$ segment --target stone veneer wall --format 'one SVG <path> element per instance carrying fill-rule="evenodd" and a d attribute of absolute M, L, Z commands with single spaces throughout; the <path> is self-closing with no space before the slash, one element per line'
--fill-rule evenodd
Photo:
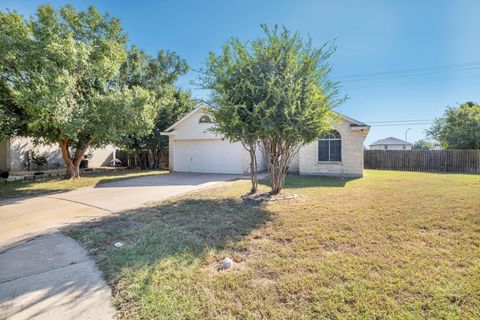
<path fill-rule="evenodd" d="M 318 140 L 301 148 L 299 152 L 299 173 L 302 175 L 326 175 L 352 177 L 363 177 L 363 152 L 364 148 L 363 143 L 369 130 L 352 130 L 349 123 L 345 121 L 333 123 L 332 127 L 340 133 L 342 140 L 342 162 L 318 162 Z"/>

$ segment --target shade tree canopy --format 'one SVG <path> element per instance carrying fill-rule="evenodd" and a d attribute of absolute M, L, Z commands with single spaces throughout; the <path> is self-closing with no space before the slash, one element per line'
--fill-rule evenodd
<path fill-rule="evenodd" d="M 447 107 L 443 117 L 435 119 L 433 126 L 427 131 L 427 135 L 438 141 L 443 149 L 480 149 L 480 105 L 472 102 L 466 102 L 457 108 Z"/>
<path fill-rule="evenodd" d="M 13 11 L 0 12 L 0 131 L 3 136 L 29 136 L 39 143 L 56 144 L 60 146 L 67 170 L 66 178 L 74 178 L 79 176 L 79 165 L 88 147 L 117 142 L 125 134 L 142 131 L 148 132 L 154 124 L 155 110 L 151 93 L 138 86 L 121 89 L 119 78 L 121 67 L 127 59 L 126 42 L 127 36 L 123 33 L 119 20 L 107 14 L 103 15 L 92 7 L 84 11 L 76 11 L 72 6 L 68 5 L 56 10 L 49 5 L 43 5 L 37 8 L 35 16 L 28 19 Z"/>
<path fill-rule="evenodd" d="M 251 42 L 243 43 L 237 39 L 230 40 L 219 55 L 211 53 L 202 77 L 204 87 L 212 90 L 213 115 L 216 123 L 216 131 L 223 134 L 231 140 L 240 141 L 250 150 L 254 149 L 254 145 L 248 142 L 258 142 L 265 154 L 272 185 L 272 195 L 281 191 L 291 161 L 301 146 L 314 140 L 330 129 L 331 122 L 335 117 L 331 110 L 344 100 L 338 97 L 338 85 L 328 79 L 331 68 L 328 60 L 337 48 L 330 42 L 319 48 L 314 48 L 310 39 L 305 40 L 297 33 L 292 33 L 285 28 L 276 27 L 271 30 L 262 24 L 263 36 Z M 252 189 L 254 189 L 254 181 L 252 177 Z"/>
<path fill-rule="evenodd" d="M 161 153 L 168 149 L 168 138 L 159 134 L 194 107 L 195 101 L 189 92 L 176 87 L 175 84 L 179 76 L 183 75 L 188 71 L 189 67 L 186 61 L 173 52 L 167 51 L 159 51 L 154 57 L 132 45 L 129 51 L 126 62 L 122 65 L 120 73 L 120 83 L 122 88 L 132 88 L 139 87 L 150 93 L 155 111 L 155 117 L 153 129 L 149 132 L 139 131 L 124 136 L 120 144 L 124 148 L 136 154 L 142 167 L 147 168 L 159 168 Z M 145 153 L 141 151 L 147 151 L 148 159 L 145 158 Z"/>

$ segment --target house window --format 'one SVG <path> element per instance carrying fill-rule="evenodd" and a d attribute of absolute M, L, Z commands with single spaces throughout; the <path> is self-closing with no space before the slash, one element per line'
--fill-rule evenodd
<path fill-rule="evenodd" d="M 387 150 L 388 150 L 388 145 L 384 145 L 384 149 Z"/>
<path fill-rule="evenodd" d="M 209 116 L 207 115 L 202 115 L 199 120 L 199 123 L 210 123 L 212 122 Z"/>
<path fill-rule="evenodd" d="M 333 130 L 327 133 L 321 138 L 319 139 L 318 144 L 318 161 L 327 162 L 341 162 L 341 137 L 338 131 Z"/>
<path fill-rule="evenodd" d="M 403 145 L 403 150 L 406 150 L 406 145 Z"/>

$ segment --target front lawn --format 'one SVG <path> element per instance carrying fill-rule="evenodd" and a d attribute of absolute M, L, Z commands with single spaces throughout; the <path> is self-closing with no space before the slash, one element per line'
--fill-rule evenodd
<path fill-rule="evenodd" d="M 90 174 L 83 176 L 79 179 L 73 180 L 64 180 L 61 178 L 49 178 L 41 180 L 25 180 L 10 182 L 0 182 L 0 199 L 24 196 L 29 196 L 55 192 L 61 192 L 88 186 L 94 186 L 99 183 L 109 182 L 136 177 L 164 173 L 169 172 L 164 170 L 122 170 L 118 171 L 106 172 Z"/>
<path fill-rule="evenodd" d="M 96 261 L 113 289 L 114 303 L 121 318 L 130 319 L 457 319 L 480 319 L 480 176 L 418 173 L 368 170 L 364 179 L 350 180 L 313 177 L 289 177 L 285 192 L 298 194 L 299 198 L 262 204 L 241 202 L 240 195 L 250 188 L 246 180 L 203 191 L 92 223 L 88 223 L 67 229 L 66 233 L 84 244 Z M 236 262 L 230 271 L 218 271 L 223 257 L 232 257 Z M 122 240 L 126 245 L 117 249 L 111 245 Z"/>

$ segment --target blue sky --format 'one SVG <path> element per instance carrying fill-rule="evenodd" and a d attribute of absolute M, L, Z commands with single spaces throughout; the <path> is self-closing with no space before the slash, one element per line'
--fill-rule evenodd
<path fill-rule="evenodd" d="M 175 51 L 187 60 L 193 70 L 179 81 L 179 85 L 191 90 L 196 98 L 205 98 L 206 94 L 190 83 L 197 77 L 196 70 L 202 67 L 209 51 L 218 52 L 227 39 L 234 36 L 244 40 L 254 39 L 261 34 L 260 23 L 284 25 L 289 29 L 311 37 L 315 45 L 319 46 L 328 40 L 336 39 L 338 49 L 331 61 L 334 66 L 332 80 L 346 79 L 351 75 L 356 75 L 423 68 L 435 68 L 463 63 L 480 61 L 480 26 L 477 15 L 480 10 L 480 1 L 443 1 L 439 0 L 409 1 L 285 1 L 281 0 L 245 1 L 112 1 L 70 1 L 78 10 L 93 4 L 99 10 L 120 18 L 131 43 L 154 55 L 159 48 Z M 455 106 L 468 100 L 479 101 L 480 69 L 477 65 L 457 70 L 416 74 L 406 77 L 382 77 L 378 79 L 342 82 L 342 91 L 350 99 L 337 110 L 356 119 L 367 122 L 410 120 L 430 120 L 441 115 L 447 105 Z M 373 126 L 365 144 L 390 136 L 404 138 L 406 129 L 410 127 L 408 141 L 414 141 L 424 137 L 424 131 L 430 124 L 423 125 Z M 0 9 L 14 9 L 25 15 L 33 14 L 36 7 L 46 1 L 27 0 L 4 1 L 0 2 Z M 49 1 L 56 7 L 69 1 Z"/>

